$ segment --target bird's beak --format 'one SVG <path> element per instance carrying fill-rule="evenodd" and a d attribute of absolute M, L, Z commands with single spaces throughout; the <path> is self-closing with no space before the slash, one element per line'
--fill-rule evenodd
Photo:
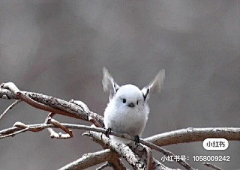
<path fill-rule="evenodd" d="M 136 106 L 132 103 L 128 104 L 129 107 L 133 107 Z"/>

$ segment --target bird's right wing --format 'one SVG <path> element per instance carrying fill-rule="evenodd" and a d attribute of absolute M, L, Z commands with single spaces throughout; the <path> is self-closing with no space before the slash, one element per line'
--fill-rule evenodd
<path fill-rule="evenodd" d="M 163 69 L 159 71 L 159 72 L 151 83 L 143 88 L 142 91 L 144 99 L 144 100 L 148 100 L 150 95 L 150 92 L 153 93 L 157 92 L 160 93 L 162 88 L 163 88 L 163 82 L 165 78 L 165 70 Z"/>

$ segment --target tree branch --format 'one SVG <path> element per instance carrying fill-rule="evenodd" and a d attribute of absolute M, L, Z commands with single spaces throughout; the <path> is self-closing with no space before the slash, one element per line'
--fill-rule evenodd
<path fill-rule="evenodd" d="M 160 170 L 174 170 L 172 169 L 167 167 L 155 159 L 152 159 L 151 165 L 147 164 L 150 162 L 148 153 L 149 154 L 146 150 L 146 147 L 142 146 L 144 145 L 137 144 L 139 145 L 135 145 L 133 144 L 135 143 L 131 143 L 134 145 L 129 145 L 128 147 L 130 147 L 133 152 L 138 155 L 138 156 L 142 162 L 144 162 L 146 169 L 149 168 Z M 85 135 L 92 137 L 93 141 L 101 145 L 105 145 L 109 146 L 112 142 L 112 148 L 114 144 L 114 141 L 112 141 L 104 135 L 100 133 L 97 133 L 92 131 L 84 134 Z M 120 151 L 120 152 L 118 155 L 118 157 L 122 156 L 124 158 L 126 157 L 121 155 L 125 155 L 125 153 Z M 101 139 L 104 138 L 105 140 L 105 142 Z M 120 150 L 121 149 L 121 145 L 119 145 Z M 139 167 L 134 167 L 134 169 L 138 168 Z M 126 146 L 125 144 L 122 145 Z"/>
<path fill-rule="evenodd" d="M 219 167 L 210 163 L 203 163 L 205 166 L 210 167 L 216 170 L 224 170 Z"/>
<path fill-rule="evenodd" d="M 97 168 L 96 170 L 102 170 L 107 167 L 111 166 L 109 163 L 109 162 L 106 163 Z"/>
<path fill-rule="evenodd" d="M 105 133 L 105 129 L 97 127 L 104 127 L 103 121 L 103 117 L 90 111 L 84 103 L 80 101 L 72 101 L 68 102 L 61 99 L 37 93 L 31 92 L 21 91 L 11 82 L 9 83 L 4 83 L 0 85 L 0 98 L 5 99 L 15 99 L 19 101 L 23 101 L 36 108 L 57 114 L 63 115 L 79 119 L 93 123 L 96 127 L 82 126 L 84 125 L 62 124 L 52 119 L 49 121 L 42 124 L 25 125 L 24 123 L 16 122 L 14 127 L 6 129 L 0 131 L 0 139 L 16 135 L 28 131 L 37 132 L 47 128 L 59 128 L 65 131 L 70 136 L 72 135 L 70 129 L 76 129 L 89 130 L 91 134 L 100 134 L 95 132 L 101 132 L 101 138 L 99 140 L 109 147 L 120 155 L 117 155 L 116 153 L 109 150 L 105 150 L 96 154 L 101 158 L 101 162 L 103 158 L 105 163 L 107 161 L 114 162 L 108 156 L 111 154 L 115 154 L 114 158 L 122 156 L 135 168 L 142 169 L 143 167 L 165 169 L 163 170 L 169 169 L 153 158 L 153 165 L 146 164 L 151 160 L 151 157 L 145 158 L 144 161 L 134 154 L 135 153 L 140 153 L 142 148 L 140 149 L 135 149 L 133 153 L 130 148 L 124 144 L 114 142 L 110 140 L 104 135 L 102 133 Z M 140 139 L 140 142 L 149 147 L 168 154 L 171 153 L 158 146 L 162 146 L 180 143 L 202 141 L 207 138 L 224 138 L 228 140 L 240 140 L 240 128 L 227 128 L 188 128 L 164 133 L 152 136 L 145 139 Z M 112 135 L 125 138 L 130 140 L 134 140 L 134 138 L 125 134 L 117 134 L 113 132 Z M 5 110 L 1 117 L 11 108 L 18 102 L 15 102 Z M 81 157 L 80 160 L 84 163 L 85 158 Z M 151 155 L 150 151 L 147 155 Z M 71 165 L 76 165 L 75 162 Z M 187 163 L 187 168 L 190 168 Z"/>
<path fill-rule="evenodd" d="M 95 132 L 94 131 L 90 131 L 84 134 L 85 135 L 86 135 L 93 138 L 98 140 L 104 143 L 104 145 L 108 146 L 109 147 L 124 158 L 134 169 L 138 169 L 141 170 L 146 169 L 146 165 L 141 161 L 139 157 L 135 155 L 131 149 L 126 145 L 123 143 L 122 143 L 115 141 L 109 139 L 111 138 L 106 137 L 104 134 Z"/>
<path fill-rule="evenodd" d="M 151 142 L 159 146 L 164 146 L 174 144 L 185 143 L 202 141 L 206 139 L 207 138 L 224 138 L 227 140 L 240 140 L 240 128 L 228 127 L 222 127 L 196 128 L 190 128 L 192 127 L 188 128 L 172 131 L 159 134 L 146 138 L 145 137 L 145 141 Z"/>
<path fill-rule="evenodd" d="M 111 161 L 111 159 L 114 155 L 116 153 L 111 152 L 108 148 L 108 150 L 104 150 L 93 153 L 84 154 L 81 158 L 59 169 L 60 170 L 80 170 L 85 169 L 92 166 L 108 161 Z"/>
<path fill-rule="evenodd" d="M 19 103 L 21 102 L 21 100 L 18 100 L 14 101 L 1 115 L 0 116 L 0 120 L 4 117 L 6 113 L 14 107 Z"/>
<path fill-rule="evenodd" d="M 30 105 L 36 108 L 50 112 L 63 115 L 66 116 L 84 120 L 87 121 L 94 122 L 89 120 L 94 119 L 98 124 L 95 125 L 99 127 L 99 123 L 103 128 L 104 125 L 102 116 L 88 110 L 84 110 L 85 106 L 81 107 L 83 106 L 76 104 L 72 102 L 68 102 L 64 100 L 50 96 L 45 95 L 38 93 L 22 91 L 19 90 L 14 83 L 8 82 L 10 83 L 5 83 L 1 84 L 0 89 L 0 98 L 7 99 L 14 99 L 18 100 L 20 99 L 24 101 Z"/>
<path fill-rule="evenodd" d="M 181 136 L 181 140 L 182 139 L 188 138 L 189 140 L 188 141 L 184 140 L 184 142 L 195 142 L 196 138 L 203 139 L 203 140 L 208 137 L 218 137 L 224 138 L 230 140 L 240 140 L 239 136 L 240 132 L 240 128 L 192 128 L 190 132 L 188 129 L 184 129 L 166 133 L 164 133 L 164 135 L 159 134 L 159 135 L 147 138 L 146 141 L 153 142 L 159 142 L 156 144 L 159 144 L 161 140 L 165 141 L 167 137 L 168 141 L 174 141 L 177 135 Z M 14 127 L 3 130 L 0 131 L 0 138 L 8 137 L 28 131 L 38 131 L 51 127 L 56 128 L 54 125 L 50 124 L 42 124 L 24 125 L 25 129 L 20 128 L 18 123 L 17 122 L 18 126 Z M 79 129 L 92 131 L 104 133 L 106 129 L 95 127 L 91 127 L 83 125 L 78 125 L 62 123 L 62 125 L 68 128 L 73 129 Z M 127 136 L 129 135 L 120 135 L 113 132 L 112 135 L 115 135 L 119 137 Z M 217 133 L 217 136 L 215 135 L 211 136 L 213 132 L 213 134 Z M 178 143 L 184 143 L 179 140 Z M 167 134 L 172 134 L 169 136 L 165 135 Z M 169 145 L 169 143 L 165 143 L 165 145 Z M 163 139 L 162 136 L 166 136 Z M 159 137 L 160 135 L 160 138 L 156 138 Z M 191 138 L 188 137 L 191 136 Z M 177 133 L 172 133 L 175 132 Z"/>

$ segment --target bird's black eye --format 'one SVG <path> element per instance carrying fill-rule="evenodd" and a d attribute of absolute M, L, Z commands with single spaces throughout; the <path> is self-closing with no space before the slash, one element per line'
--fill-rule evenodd
<path fill-rule="evenodd" d="M 138 106 L 139 101 L 137 101 L 136 103 Z"/>
<path fill-rule="evenodd" d="M 122 99 L 122 102 L 125 103 L 126 103 L 126 99 Z"/>

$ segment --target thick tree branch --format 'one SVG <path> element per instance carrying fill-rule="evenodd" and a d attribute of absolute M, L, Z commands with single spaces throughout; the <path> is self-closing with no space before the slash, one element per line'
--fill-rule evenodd
<path fill-rule="evenodd" d="M 107 146 L 109 147 L 123 157 L 134 169 L 138 169 L 141 170 L 146 169 L 146 166 L 137 155 L 135 155 L 131 149 L 126 145 L 123 143 L 118 142 L 111 140 L 107 137 L 104 134 L 91 131 L 88 132 L 84 134 L 86 135 L 101 141 L 102 142 Z"/>
<path fill-rule="evenodd" d="M 39 109 L 54 113 L 59 114 L 66 116 L 84 120 L 87 121 L 94 122 L 90 120 L 93 119 L 98 123 L 97 126 L 100 124 L 103 128 L 104 125 L 102 116 L 99 115 L 93 112 L 84 109 L 85 107 L 74 103 L 72 102 L 68 102 L 64 100 L 50 96 L 45 95 L 38 93 L 31 92 L 21 91 L 16 87 L 16 85 L 10 82 L 11 83 L 5 83 L 1 84 L 0 89 L 0 98 L 7 99 L 14 99 L 18 100 L 20 99 L 24 101 L 30 105 Z"/>
<path fill-rule="evenodd" d="M 167 167 L 155 159 L 154 158 L 151 162 L 152 165 L 148 164 L 150 163 L 149 157 L 149 153 L 146 151 L 146 147 L 143 147 L 145 146 L 139 144 L 137 145 L 136 145 L 133 143 L 129 145 L 130 149 L 135 152 L 134 153 L 138 155 L 139 159 L 143 162 L 144 162 L 146 168 L 157 170 L 172 170 L 172 169 Z M 114 145 L 114 141 L 112 141 L 104 135 L 100 133 L 97 133 L 92 131 L 84 134 L 85 135 L 92 137 L 93 141 L 94 141 L 102 146 L 103 145 L 108 146 L 112 144 L 112 146 Z M 120 152 L 118 155 L 119 157 L 123 155 L 125 155 L 125 153 L 120 151 Z M 105 142 L 101 139 L 104 138 L 105 138 Z M 139 167 L 135 167 L 136 170 Z M 125 143 L 124 146 L 126 146 Z M 124 157 L 126 156 L 122 156 Z M 151 157 L 150 159 L 152 159 Z M 111 143 L 108 143 L 109 142 Z"/>
<path fill-rule="evenodd" d="M 240 128 L 228 127 L 211 127 L 207 128 L 188 128 L 167 132 L 163 133 L 146 138 L 145 137 L 145 141 L 151 142 L 159 146 L 164 146 L 174 144 L 185 143 L 202 141 L 206 139 L 207 138 L 224 138 L 228 140 L 240 140 Z"/>

